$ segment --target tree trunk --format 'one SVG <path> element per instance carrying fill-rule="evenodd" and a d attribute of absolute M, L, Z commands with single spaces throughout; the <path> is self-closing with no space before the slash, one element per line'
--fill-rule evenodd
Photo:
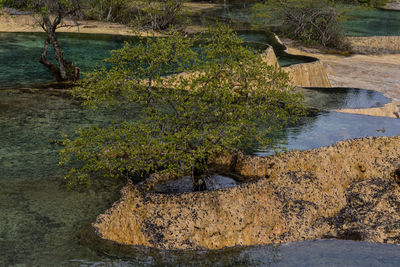
<path fill-rule="evenodd" d="M 47 27 L 46 34 L 47 32 L 47 37 L 45 41 L 44 46 L 43 52 L 39 59 L 40 64 L 41 63 L 49 69 L 58 82 L 67 81 L 75 81 L 79 80 L 80 73 L 80 69 L 72 64 L 72 63 L 65 60 L 62 48 L 57 39 L 55 31 L 55 27 Z M 47 57 L 49 45 L 53 46 L 55 54 L 55 58 L 58 64 L 58 66 L 50 62 Z"/>
<path fill-rule="evenodd" d="M 39 59 L 39 62 L 48 68 L 56 79 L 59 82 L 63 80 L 60 72 L 58 67 L 47 59 L 47 55 L 50 42 L 49 38 L 46 38 L 44 45 L 44 49 Z"/>
<path fill-rule="evenodd" d="M 202 174 L 200 175 L 192 175 L 193 189 L 194 192 L 205 191 L 207 190 L 207 187 L 205 182 L 204 179 L 205 176 Z"/>
<path fill-rule="evenodd" d="M 106 20 L 109 21 L 112 19 L 112 6 L 110 6 Z"/>
<path fill-rule="evenodd" d="M 53 47 L 54 48 L 55 56 L 56 61 L 58 62 L 60 75 L 63 81 L 67 80 L 66 65 L 63 52 L 61 46 L 58 41 L 54 32 L 51 37 L 50 35 L 50 40 Z"/>
<path fill-rule="evenodd" d="M 192 169 L 192 175 L 193 191 L 195 192 L 208 190 L 204 179 L 205 177 L 205 163 L 208 161 L 205 159 L 201 160 L 198 160 L 195 165 Z"/>

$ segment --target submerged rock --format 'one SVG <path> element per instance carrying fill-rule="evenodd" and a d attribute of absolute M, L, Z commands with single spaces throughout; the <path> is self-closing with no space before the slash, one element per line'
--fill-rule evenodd
<path fill-rule="evenodd" d="M 128 185 L 122 191 L 122 197 L 106 213 L 99 216 L 94 224 L 96 234 L 105 239 L 128 245 L 139 245 L 167 249 L 216 249 L 241 245 L 253 245 L 307 240 L 328 237 L 392 243 L 400 243 L 400 136 L 396 137 L 367 138 L 340 142 L 331 146 L 308 151 L 297 151 L 269 157 L 235 156 L 220 157 L 214 161 L 221 170 L 234 171 L 242 176 L 247 182 L 234 187 L 204 192 L 193 192 L 170 195 L 149 192 L 149 187 Z M 163 177 L 167 180 L 173 177 Z"/>

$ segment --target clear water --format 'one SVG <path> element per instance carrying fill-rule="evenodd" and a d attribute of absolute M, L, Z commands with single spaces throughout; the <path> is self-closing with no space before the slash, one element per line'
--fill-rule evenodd
<path fill-rule="evenodd" d="M 392 11 L 370 8 L 372 9 L 364 9 L 355 11 L 351 11 L 348 13 L 349 19 L 342 25 L 344 26 L 346 35 L 351 36 L 400 36 L 400 11 Z M 242 4 L 226 5 L 225 7 L 221 7 L 205 11 L 203 16 L 208 17 L 213 17 L 228 21 L 230 20 L 238 22 L 261 24 L 264 22 L 263 21 L 252 18 L 252 4 L 249 3 Z"/>
<path fill-rule="evenodd" d="M 383 93 L 375 91 L 362 89 L 352 88 L 303 88 L 300 90 L 304 93 L 305 99 L 304 103 L 308 107 L 312 107 L 320 109 L 343 109 L 347 108 L 354 109 L 368 108 L 381 107 L 386 104 L 391 102 L 390 98 L 385 97 Z"/>
<path fill-rule="evenodd" d="M 118 197 L 119 183 L 111 183 L 107 189 L 95 187 L 88 192 L 66 191 L 62 181 L 63 169 L 57 167 L 59 146 L 52 141 L 60 138 L 59 132 L 73 134 L 74 128 L 92 125 L 106 125 L 114 118 L 135 117 L 135 111 L 125 110 L 121 113 L 82 110 L 78 103 L 59 93 L 27 90 L 0 90 L 0 266 L 90 266 L 112 266 L 175 265 L 190 266 L 194 265 L 237 266 L 259 265 L 300 266 L 318 265 L 326 263 L 351 264 L 374 263 L 381 259 L 388 265 L 396 263 L 399 251 L 398 246 L 390 246 L 342 241 L 321 241 L 296 243 L 279 246 L 264 246 L 228 249 L 215 252 L 181 252 L 151 251 L 135 248 L 130 259 L 122 260 L 99 253 L 80 243 L 80 231 L 100 213 L 107 209 Z M 303 123 L 276 134 L 275 137 L 285 142 L 288 149 L 308 149 L 330 144 L 338 140 L 369 135 L 391 135 L 400 134 L 399 120 L 327 112 L 306 119 Z M 16 34 L 0 33 L 0 87 L 19 86 L 50 81 L 53 77 L 36 61 L 42 50 L 43 34 Z M 70 60 L 74 61 L 85 71 L 89 71 L 104 58 L 108 56 L 110 50 L 120 48 L 125 38 L 117 36 L 62 34 L 60 39 Z M 350 89 L 343 93 L 332 94 L 312 89 L 307 98 L 311 107 L 315 102 L 324 107 L 366 107 L 387 101 L 379 93 L 373 94 L 364 90 Z M 242 37 L 252 42 L 265 42 L 265 35 L 254 33 L 250 34 L 242 33 Z M 350 251 L 346 254 L 337 248 L 346 248 Z M 385 133 L 376 131 L 385 128 Z M 366 257 L 355 257 L 358 253 Z"/>
<path fill-rule="evenodd" d="M 269 36 L 262 32 L 252 31 L 239 31 L 238 33 L 238 37 L 244 40 L 246 40 L 246 42 L 250 42 L 261 43 L 265 44 L 270 42 L 271 40 L 271 36 Z"/>
<path fill-rule="evenodd" d="M 37 61 L 42 52 L 45 34 L 41 33 L 0 33 L 0 88 L 20 86 L 26 86 L 54 81 L 54 79 L 47 69 Z M 75 65 L 80 67 L 83 73 L 92 71 L 96 65 L 102 64 L 102 60 L 108 57 L 111 50 L 120 49 L 123 45 L 124 41 L 136 42 L 138 38 L 132 37 L 109 35 L 62 33 L 58 37 L 64 49 L 67 60 L 74 62 Z M 247 42 L 252 43 L 266 44 L 270 42 L 271 38 L 264 33 L 247 31 L 241 31 L 238 36 Z M 283 64 L 289 64 L 286 60 Z M 299 59 L 295 58 L 298 64 Z M 290 56 L 285 56 L 287 60 Z"/>
<path fill-rule="evenodd" d="M 400 259 L 400 247 L 396 245 L 380 244 L 374 244 L 365 242 L 361 242 L 338 240 L 317 240 L 283 244 L 279 245 L 255 246 L 243 248 L 232 248 L 215 251 L 171 251 L 147 250 L 142 248 L 132 247 L 123 249 L 132 256 L 127 259 L 119 261 L 117 266 L 291 266 L 295 267 L 302 266 L 398 266 Z M 86 264 L 82 266 L 92 266 L 96 264 L 109 266 L 110 261 L 94 262 L 81 262 Z"/>
<path fill-rule="evenodd" d="M 75 127 L 88 126 L 93 124 L 104 125 L 109 123 L 110 119 L 115 119 L 120 116 L 128 118 L 136 116 L 134 112 L 120 114 L 102 111 L 94 112 L 83 111 L 79 104 L 67 98 L 47 92 L 11 91 L 0 90 L 0 266 L 10 266 L 22 263 L 28 266 L 56 266 L 67 260 L 75 258 L 93 260 L 100 259 L 96 254 L 79 244 L 79 230 L 85 224 L 107 208 L 117 197 L 117 185 L 112 184 L 108 190 L 100 188 L 93 188 L 89 193 L 75 192 L 68 192 L 62 184 L 63 169 L 57 167 L 59 146 L 49 141 L 60 139 L 60 131 L 73 134 Z"/>
<path fill-rule="evenodd" d="M 399 135 L 400 131 L 400 120 L 390 118 L 369 116 L 354 114 L 350 114 L 335 112 L 322 112 L 316 116 L 306 118 L 300 123 L 292 127 L 287 128 L 273 135 L 280 140 L 281 146 L 287 150 L 306 150 L 320 147 L 330 145 L 339 141 L 344 140 L 372 136 L 392 136 Z M 272 154 L 272 151 L 259 150 L 256 154 L 263 155 Z"/>
<path fill-rule="evenodd" d="M 45 37 L 44 33 L 0 33 L 0 88 L 33 84 L 54 81 L 54 79 L 47 69 L 38 62 L 39 57 L 42 52 L 44 39 Z M 59 40 L 63 48 L 67 60 L 74 62 L 74 64 L 80 67 L 82 72 L 88 72 L 94 69 L 97 64 L 101 64 L 103 59 L 109 57 L 109 52 L 122 47 L 125 40 L 136 41 L 135 37 L 124 37 L 112 35 L 96 35 L 65 33 L 59 34 Z"/>
<path fill-rule="evenodd" d="M 352 36 L 400 36 L 400 11 L 392 11 L 377 9 L 370 9 L 366 10 L 362 10 L 350 12 L 350 19 L 344 23 L 344 25 L 347 35 Z"/>
<path fill-rule="evenodd" d="M 209 9 L 204 11 L 202 15 L 203 19 L 210 18 L 208 19 L 216 18 L 223 21 L 229 21 L 238 22 L 251 23 L 258 22 L 253 20 L 252 15 L 252 9 L 253 3 L 237 3 L 235 4 L 231 4 L 221 5 L 220 7 Z"/>
<path fill-rule="evenodd" d="M 277 53 L 277 57 L 279 64 L 281 67 L 285 67 L 296 64 L 307 63 L 313 62 L 317 60 L 316 58 L 298 55 L 292 55 L 281 51 Z"/>
<path fill-rule="evenodd" d="M 269 264 L 286 266 L 331 263 L 339 264 L 358 263 L 374 263 L 381 259 L 389 265 L 397 262 L 400 254 L 400 247 L 342 241 L 326 241 L 304 242 L 275 246 L 246 247 L 210 252 L 179 252 L 157 251 L 141 248 L 133 248 L 130 259 L 124 260 L 99 253 L 80 243 L 80 232 L 100 213 L 109 207 L 117 198 L 119 185 L 111 183 L 107 189 L 94 187 L 90 192 L 66 191 L 62 181 L 63 170 L 57 166 L 59 146 L 49 140 L 59 139 L 59 132 L 73 133 L 74 128 L 88 126 L 93 124 L 102 125 L 108 124 L 110 119 L 123 116 L 127 118 L 136 116 L 135 111 L 126 110 L 121 113 L 83 110 L 75 101 L 52 92 L 17 90 L 0 90 L 0 266 L 14 266 L 21 264 L 28 266 L 134 266 L 153 265 L 166 266 L 179 264 L 183 266 L 202 265 L 228 266 L 265 265 Z M 307 119 L 301 124 L 278 133 L 275 137 L 287 141 L 288 149 L 308 149 L 330 144 L 339 140 L 370 135 L 400 135 L 400 120 L 374 117 L 327 112 L 318 114 Z M 376 131 L 385 127 L 385 133 Z"/>

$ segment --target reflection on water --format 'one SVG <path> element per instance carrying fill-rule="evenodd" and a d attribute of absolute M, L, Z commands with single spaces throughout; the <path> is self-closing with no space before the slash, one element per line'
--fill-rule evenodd
<path fill-rule="evenodd" d="M 287 52 L 278 51 L 277 56 L 278 61 L 280 66 L 282 67 L 286 67 L 291 65 L 304 63 L 308 63 L 316 61 L 318 59 L 311 57 L 298 55 L 294 55 L 286 53 Z"/>
<path fill-rule="evenodd" d="M 368 108 L 381 107 L 391 102 L 390 98 L 385 97 L 383 93 L 375 91 L 362 89 L 352 88 L 305 88 L 301 89 L 305 96 L 305 105 L 308 107 L 312 107 L 316 108 L 329 110 L 330 109 L 353 109 Z"/>
<path fill-rule="evenodd" d="M 155 251 L 132 247 L 128 253 L 133 256 L 124 260 L 116 261 L 89 262 L 87 261 L 74 261 L 74 263 L 84 264 L 84 266 L 89 266 L 95 264 L 106 265 L 112 262 L 117 262 L 122 266 L 297 266 L 397 266 L 400 259 L 400 247 L 396 245 L 378 244 L 363 242 L 336 240 L 315 240 L 277 245 L 255 246 L 240 248 L 234 248 L 224 249 L 217 251 Z"/>
<path fill-rule="evenodd" d="M 234 4 L 222 5 L 221 6 L 203 11 L 202 15 L 204 24 L 206 18 L 212 19 L 210 18 L 216 18 L 223 21 L 232 21 L 243 22 L 247 23 L 262 22 L 263 21 L 254 21 L 254 18 L 252 18 L 252 9 L 253 3 L 238 3 Z"/>
<path fill-rule="evenodd" d="M 330 145 L 339 141 L 344 140 L 372 136 L 394 136 L 400 134 L 400 120 L 390 118 L 369 116 L 354 114 L 350 114 L 335 112 L 323 112 L 316 116 L 306 118 L 296 125 L 282 130 L 278 133 L 274 133 L 274 137 L 281 141 L 281 146 L 287 150 L 306 150 Z M 271 151 L 260 150 L 255 154 L 262 155 L 272 154 Z"/>
<path fill-rule="evenodd" d="M 0 90 L 0 266 L 23 264 L 30 266 L 54 266 L 63 264 L 67 266 L 116 265 L 128 266 L 159 265 L 177 265 L 230 266 L 267 265 L 279 262 L 283 265 L 317 263 L 323 263 L 324 257 L 326 261 L 346 263 L 350 260 L 365 260 L 350 256 L 346 258 L 341 257 L 338 249 L 350 244 L 354 254 L 363 253 L 368 254 L 364 243 L 348 243 L 344 241 L 326 241 L 298 243 L 279 246 L 268 246 L 237 248 L 211 252 L 150 252 L 145 249 L 136 249 L 134 255 L 135 259 L 124 261 L 99 254 L 79 243 L 80 232 L 88 222 L 93 221 L 96 215 L 108 208 L 117 197 L 118 185 L 111 184 L 108 189 L 96 188 L 87 193 L 66 191 L 61 182 L 64 170 L 57 167 L 59 146 L 49 140 L 59 139 L 59 132 L 73 133 L 74 128 L 92 125 L 106 125 L 113 117 L 136 117 L 135 111 L 125 110 L 121 113 L 108 113 L 104 111 L 90 111 L 82 110 L 78 103 L 68 98 L 48 92 L 10 91 Z M 400 120 L 330 112 L 326 112 L 307 118 L 303 123 L 275 134 L 275 138 L 288 141 L 288 149 L 308 149 L 325 145 L 344 139 L 372 135 L 400 135 Z M 375 260 L 382 256 L 390 263 L 395 259 L 394 251 L 400 252 L 395 246 L 367 245 L 368 251 L 375 252 L 370 257 Z M 385 128 L 385 133 L 376 131 Z M 308 250 L 314 243 L 314 250 Z"/>

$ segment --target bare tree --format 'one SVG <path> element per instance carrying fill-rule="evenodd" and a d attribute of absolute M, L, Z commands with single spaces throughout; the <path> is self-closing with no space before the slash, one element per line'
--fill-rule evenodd
<path fill-rule="evenodd" d="M 26 10 L 30 11 L 37 22 L 47 34 L 44 44 L 44 48 L 39 60 L 39 62 L 48 68 L 53 74 L 57 81 L 75 81 L 79 79 L 80 71 L 78 67 L 74 66 L 72 62 L 66 60 L 60 43 L 57 38 L 56 31 L 62 24 L 63 19 L 68 18 L 72 18 L 80 12 L 81 8 L 81 0 L 21 0 L 20 6 Z M 51 62 L 48 57 L 49 46 L 53 46 L 55 54 L 55 58 L 57 65 Z M 0 0 L 0 4 L 7 4 L 6 0 Z"/>

